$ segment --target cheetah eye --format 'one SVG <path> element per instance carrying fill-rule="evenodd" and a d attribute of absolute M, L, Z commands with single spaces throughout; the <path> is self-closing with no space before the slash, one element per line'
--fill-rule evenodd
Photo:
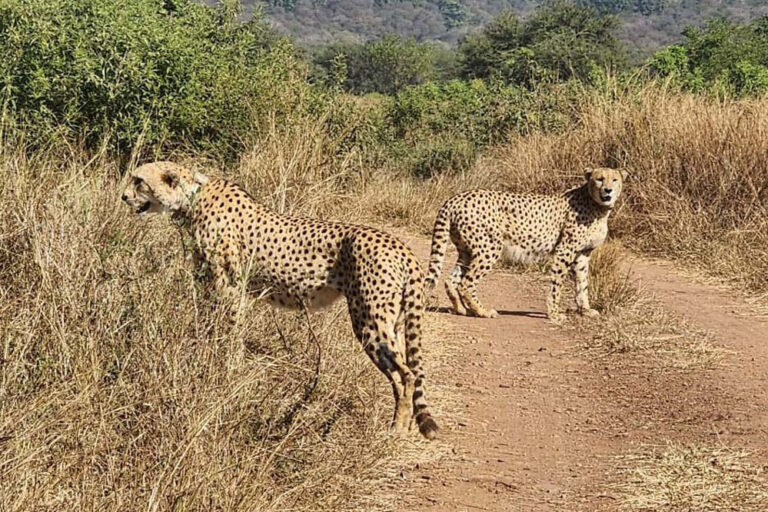
<path fill-rule="evenodd" d="M 616 178 L 615 178 L 611 181 L 616 182 L 619 180 Z"/>
<path fill-rule="evenodd" d="M 142 179 L 138 177 L 134 177 L 133 180 L 133 182 L 134 186 L 138 186 L 142 184 L 143 180 Z"/>

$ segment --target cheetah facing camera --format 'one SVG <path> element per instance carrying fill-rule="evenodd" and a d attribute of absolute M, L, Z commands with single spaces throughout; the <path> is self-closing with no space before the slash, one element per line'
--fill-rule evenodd
<path fill-rule="evenodd" d="M 218 295 L 233 304 L 233 315 L 237 315 L 238 291 L 247 270 L 249 290 L 255 288 L 272 304 L 287 308 L 323 308 L 343 294 L 346 298 L 354 332 L 370 358 L 391 383 L 395 398 L 393 428 L 399 432 L 407 431 L 414 416 L 421 433 L 428 439 L 436 438 L 438 428 L 429 411 L 424 388 L 425 377 L 421 359 L 421 325 L 423 313 L 423 275 L 419 262 L 406 246 L 394 237 L 372 228 L 279 215 L 258 203 L 238 185 L 219 179 L 211 179 L 170 162 L 157 162 L 140 166 L 130 176 L 122 197 L 138 214 L 169 212 L 187 227 L 195 240 L 199 258 L 210 265 Z"/>
<path fill-rule="evenodd" d="M 508 261 L 529 262 L 554 254 L 551 272 L 551 290 L 547 302 L 548 316 L 553 323 L 560 323 L 564 318 L 559 309 L 561 287 L 566 271 L 570 270 L 575 279 L 577 308 L 582 315 L 597 316 L 598 312 L 590 307 L 588 296 L 588 268 L 591 251 L 603 244 L 608 231 L 607 223 L 609 215 L 622 190 L 626 172 L 607 168 L 585 170 L 586 183 L 561 195 L 553 196 L 530 194 L 519 194 L 482 190 L 469 191 L 452 197 L 439 210 L 434 226 L 429 271 L 425 283 L 431 288 L 435 286 L 439 278 L 449 235 L 458 252 L 458 262 L 444 285 L 455 314 L 491 318 L 499 315 L 494 309 L 485 309 L 478 299 L 476 286 L 502 256 Z"/>

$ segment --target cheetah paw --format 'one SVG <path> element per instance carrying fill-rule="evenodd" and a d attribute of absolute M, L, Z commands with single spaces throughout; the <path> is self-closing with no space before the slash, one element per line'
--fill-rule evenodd
<path fill-rule="evenodd" d="M 454 305 L 452 308 L 453 313 L 459 316 L 468 316 L 468 314 L 467 310 L 463 306 L 459 307 L 458 307 Z"/>
<path fill-rule="evenodd" d="M 566 318 L 567 317 L 563 314 L 560 313 L 556 314 L 550 314 L 548 315 L 549 319 L 550 322 L 555 325 L 561 325 L 565 322 Z"/>
<path fill-rule="evenodd" d="M 472 315 L 481 318 L 497 318 L 499 315 L 497 311 L 494 309 L 489 310 L 474 311 Z"/>

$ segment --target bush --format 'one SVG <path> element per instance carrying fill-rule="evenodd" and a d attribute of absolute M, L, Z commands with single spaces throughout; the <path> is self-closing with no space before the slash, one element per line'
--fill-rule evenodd
<path fill-rule="evenodd" d="M 85 141 L 91 148 L 106 141 L 116 154 L 127 154 L 138 141 L 171 145 L 183 143 L 232 155 L 258 131 L 259 120 L 268 113 L 283 115 L 298 107 L 295 98 L 309 93 L 304 80 L 304 71 L 290 44 L 271 33 L 258 19 L 244 24 L 237 21 L 239 2 L 226 2 L 216 10 L 189 0 L 7 0 L 0 8 L 0 80 L 7 109 L 33 142 L 46 141 L 55 131 Z"/>
<path fill-rule="evenodd" d="M 512 86 L 478 80 L 466 81 L 454 80 L 442 84 L 432 83 L 419 87 L 413 87 L 399 93 L 391 104 L 388 113 L 392 128 L 397 136 L 407 139 L 417 133 L 433 136 L 442 133 L 457 133 L 482 146 L 501 140 L 511 131 L 526 132 L 533 126 L 541 128 L 554 128 L 559 125 L 561 108 L 556 104 L 567 97 L 567 92 L 551 90 L 555 93 L 549 97 Z"/>

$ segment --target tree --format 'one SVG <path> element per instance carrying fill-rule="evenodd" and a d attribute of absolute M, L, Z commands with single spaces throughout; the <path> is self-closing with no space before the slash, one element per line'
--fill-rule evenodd
<path fill-rule="evenodd" d="M 348 44 L 331 45 L 320 50 L 314 59 L 315 67 L 314 77 L 329 84 L 333 66 L 339 68 L 339 59 L 343 58 L 346 69 L 346 77 L 342 85 L 348 91 L 359 94 L 374 92 L 385 94 L 393 94 L 407 86 L 421 84 L 435 77 L 435 48 L 429 44 L 420 44 L 411 39 L 406 39 L 392 34 L 377 40 L 368 42 L 362 45 Z"/>
<path fill-rule="evenodd" d="M 469 13 L 466 7 L 458 0 L 439 0 L 438 7 L 444 19 L 446 28 L 451 29 L 465 24 L 469 17 Z"/>
<path fill-rule="evenodd" d="M 617 66 L 623 59 L 621 48 L 613 34 L 618 22 L 613 16 L 602 16 L 592 7 L 583 6 L 562 0 L 556 0 L 547 4 L 523 22 L 514 13 L 506 12 L 500 15 L 479 34 L 465 39 L 459 46 L 462 63 L 462 75 L 467 78 L 498 78 L 506 82 L 529 86 L 542 82 L 564 81 L 573 78 L 590 81 L 595 71 Z"/>
<path fill-rule="evenodd" d="M 648 62 L 648 68 L 652 75 L 670 78 L 683 87 L 692 90 L 713 90 L 717 92 L 739 95 L 760 93 L 768 91 L 768 16 L 749 24 L 737 24 L 722 20 L 712 20 L 703 29 L 688 27 L 684 31 L 685 40 L 683 44 L 671 46 L 658 51 Z"/>
<path fill-rule="evenodd" d="M 577 0 L 577 4 L 594 7 L 601 12 L 614 13 L 618 13 L 630 11 L 638 12 L 644 15 L 648 15 L 662 12 L 671 0 Z"/>

